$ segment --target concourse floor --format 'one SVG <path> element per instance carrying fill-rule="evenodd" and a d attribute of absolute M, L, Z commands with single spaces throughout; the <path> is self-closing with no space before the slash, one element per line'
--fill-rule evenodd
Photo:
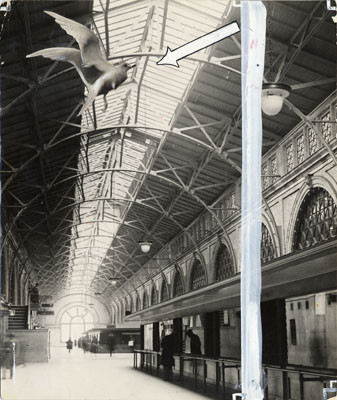
<path fill-rule="evenodd" d="M 200 394 L 167 382 L 134 369 L 132 354 L 113 354 L 111 358 L 108 354 L 101 354 L 83 353 L 82 349 L 74 348 L 70 353 L 64 348 L 51 348 L 51 358 L 48 363 L 35 363 L 17 366 L 15 370 L 14 379 L 1 380 L 1 400 L 139 400 L 203 400 L 207 398 Z"/>

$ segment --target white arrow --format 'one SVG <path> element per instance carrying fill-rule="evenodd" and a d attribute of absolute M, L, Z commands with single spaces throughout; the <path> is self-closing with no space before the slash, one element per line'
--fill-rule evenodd
<path fill-rule="evenodd" d="M 241 31 L 237 22 L 233 22 L 213 31 L 198 38 L 188 43 L 183 45 L 172 51 L 168 46 L 167 51 L 164 57 L 161 58 L 157 63 L 157 65 L 172 65 L 178 67 L 180 66 L 177 61 L 220 41 Z"/>

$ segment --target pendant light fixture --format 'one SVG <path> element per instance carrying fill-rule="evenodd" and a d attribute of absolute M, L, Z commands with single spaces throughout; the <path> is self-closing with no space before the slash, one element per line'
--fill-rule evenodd
<path fill-rule="evenodd" d="M 264 83 L 262 89 L 262 111 L 267 115 L 271 116 L 276 115 L 281 111 L 283 104 L 285 98 L 288 97 L 291 90 L 291 87 L 285 84 L 279 83 Z"/>
<path fill-rule="evenodd" d="M 138 243 L 143 253 L 148 253 L 150 250 L 153 243 L 150 241 L 141 241 L 139 242 Z"/>

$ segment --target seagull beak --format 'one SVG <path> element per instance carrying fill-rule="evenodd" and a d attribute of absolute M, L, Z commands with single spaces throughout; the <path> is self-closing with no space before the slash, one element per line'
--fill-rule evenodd
<path fill-rule="evenodd" d="M 136 64 L 132 64 L 134 65 L 130 65 L 128 68 L 128 70 L 133 68 L 136 67 Z"/>

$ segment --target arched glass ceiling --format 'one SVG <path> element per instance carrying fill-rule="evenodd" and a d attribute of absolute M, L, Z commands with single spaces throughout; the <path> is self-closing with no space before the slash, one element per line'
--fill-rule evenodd
<path fill-rule="evenodd" d="M 194 60 L 182 60 L 179 67 L 157 66 L 156 63 L 167 46 L 174 49 L 218 27 L 229 4 L 229 0 L 206 2 L 183 0 L 114 1 L 114 2 L 95 0 L 93 10 L 93 23 L 92 28 L 99 37 L 106 57 L 113 63 L 123 60 L 136 65 L 135 69 L 129 71 L 129 78 L 118 90 L 110 92 L 107 97 L 108 107 L 104 113 L 103 96 L 98 97 L 93 105 L 82 118 L 82 132 L 91 132 L 82 136 L 80 154 L 78 160 L 78 182 L 76 190 L 76 204 L 73 213 L 74 224 L 72 229 L 69 259 L 69 271 L 67 287 L 73 293 L 77 291 L 105 292 L 107 281 L 100 277 L 98 272 L 117 232 L 126 202 L 132 198 L 132 184 L 137 178 L 137 171 L 146 165 L 154 149 L 152 139 L 160 139 L 164 133 L 160 130 L 168 130 L 200 63 Z M 133 131 L 134 127 L 143 137 L 142 141 L 136 140 Z M 207 53 L 207 49 L 197 53 L 199 58 Z M 111 275 L 121 272 L 119 267 L 111 271 Z M 113 128 L 98 135 L 97 130 Z"/>

